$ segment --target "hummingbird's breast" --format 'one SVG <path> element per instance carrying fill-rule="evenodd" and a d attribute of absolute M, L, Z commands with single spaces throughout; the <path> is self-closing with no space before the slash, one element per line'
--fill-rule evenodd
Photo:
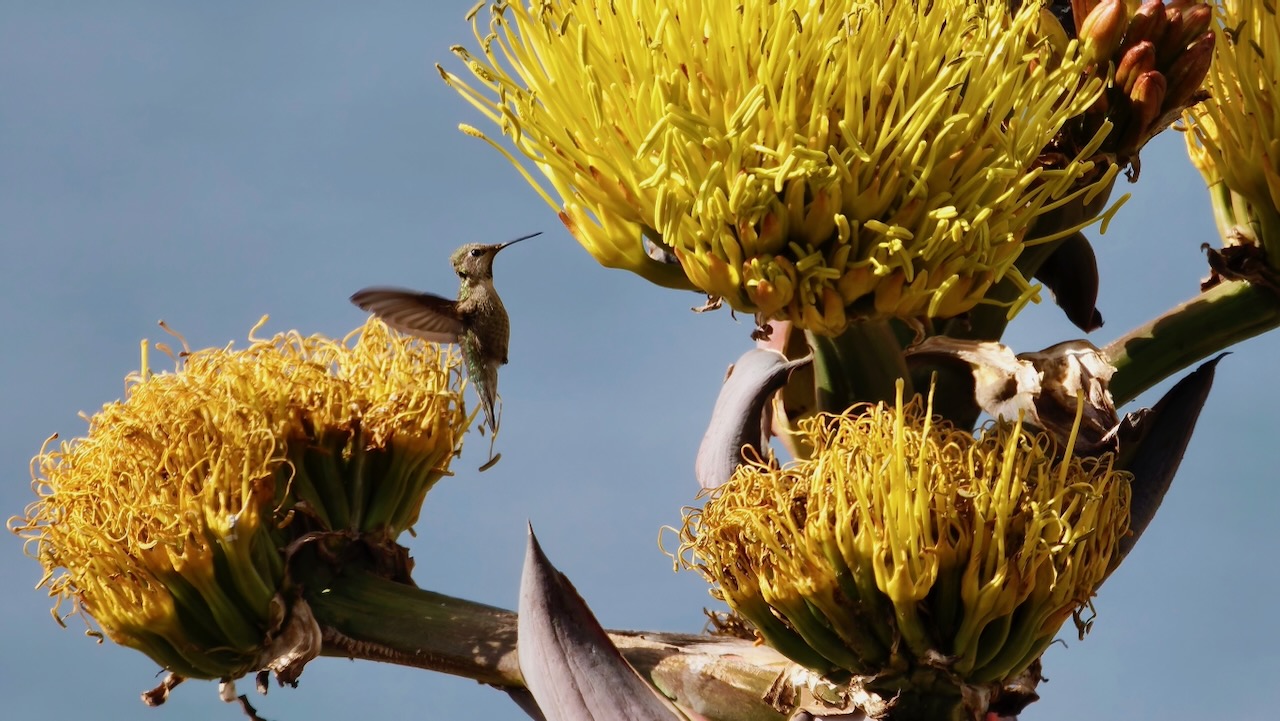
<path fill-rule="evenodd" d="M 475 339 L 476 349 L 479 355 L 486 360 L 506 364 L 507 358 L 510 328 L 508 315 L 500 298 L 487 284 L 480 284 L 471 290 L 467 298 L 459 303 L 459 313 L 464 316 L 469 330 Z"/>

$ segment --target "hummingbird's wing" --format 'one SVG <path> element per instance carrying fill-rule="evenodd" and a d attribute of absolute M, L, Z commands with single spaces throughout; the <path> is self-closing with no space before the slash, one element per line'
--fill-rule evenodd
<path fill-rule="evenodd" d="M 351 296 L 351 302 L 359 307 L 376 315 L 389 326 L 397 330 L 429 341 L 441 343 L 457 343 L 464 327 L 458 312 L 456 302 L 436 295 L 397 288 L 372 287 L 364 289 Z"/>

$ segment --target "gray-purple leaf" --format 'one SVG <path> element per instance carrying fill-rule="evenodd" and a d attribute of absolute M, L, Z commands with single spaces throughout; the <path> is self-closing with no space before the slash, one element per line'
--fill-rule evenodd
<path fill-rule="evenodd" d="M 1112 563 L 1112 572 L 1122 562 L 1154 517 L 1175 476 L 1213 382 L 1216 366 L 1225 353 L 1203 364 L 1176 384 L 1150 409 L 1127 415 L 1114 434 L 1117 450 L 1116 467 L 1133 473 L 1130 525 L 1130 533 L 1120 541 L 1118 552 Z"/>
<path fill-rule="evenodd" d="M 1051 254 L 1036 271 L 1034 277 L 1041 282 L 1051 291 L 1058 306 L 1063 310 L 1070 321 L 1087 333 L 1103 326 L 1103 319 L 1096 307 L 1099 284 L 1099 278 L 1095 254 L 1089 241 L 1081 232 L 1077 232 L 1060 241 Z"/>
<path fill-rule="evenodd" d="M 568 579 L 552 566 L 542 551 L 531 528 L 520 588 L 518 627 L 518 657 L 525 682 L 547 721 L 603 721 L 607 720 L 676 721 L 684 718 L 674 706 L 647 684 L 622 656 Z"/>
<path fill-rule="evenodd" d="M 770 423 L 767 407 L 773 394 L 785 385 L 792 371 L 812 362 L 812 356 L 790 361 L 779 351 L 755 348 L 744 353 L 730 369 L 716 402 L 711 419 L 695 460 L 695 476 L 703 489 L 715 488 L 726 482 L 743 462 L 742 449 L 748 445 L 763 453 Z"/>
<path fill-rule="evenodd" d="M 510 687 L 503 689 L 516 705 L 530 717 L 534 721 L 546 721 L 546 717 L 542 713 L 535 700 L 532 694 L 527 688 Z"/>

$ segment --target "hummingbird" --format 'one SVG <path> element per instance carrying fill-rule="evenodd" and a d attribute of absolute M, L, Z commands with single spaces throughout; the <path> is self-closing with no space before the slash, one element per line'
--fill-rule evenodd
<path fill-rule="evenodd" d="M 476 387 L 491 435 L 496 435 L 499 424 L 495 409 L 498 368 L 508 363 L 509 316 L 493 285 L 493 261 L 498 252 L 511 245 L 542 234 L 538 232 L 499 244 L 467 244 L 457 249 L 451 256 L 452 267 L 461 280 L 457 301 L 433 294 L 398 288 L 372 287 L 358 291 L 350 299 L 353 304 L 372 313 L 394 329 L 432 342 L 460 344 L 468 375 Z"/>

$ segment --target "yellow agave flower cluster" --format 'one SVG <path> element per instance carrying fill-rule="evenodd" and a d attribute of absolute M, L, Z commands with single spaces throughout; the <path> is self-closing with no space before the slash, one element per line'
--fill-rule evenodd
<path fill-rule="evenodd" d="M 144 344 L 143 370 L 130 376 L 125 400 L 108 404 L 90 419 L 87 435 L 43 451 L 33 461 L 33 487 L 40 498 L 9 524 L 47 571 L 42 584 L 56 600 L 55 617 L 82 610 L 115 642 L 141 650 L 168 670 L 193 678 L 233 678 L 264 667 L 269 641 L 279 636 L 298 600 L 290 597 L 284 548 L 304 534 L 331 531 L 388 543 L 416 521 L 426 491 L 446 473 L 467 426 L 459 364 L 452 354 L 392 334 L 379 321 L 370 320 L 353 343 L 289 333 L 254 341 L 245 350 L 207 349 L 184 355 L 175 373 L 151 373 Z"/>
<path fill-rule="evenodd" d="M 1222 0 L 1214 29 L 1218 36 L 1213 61 L 1204 86 L 1212 97 L 1185 115 L 1192 132 L 1187 135 L 1189 154 L 1209 185 L 1223 184 L 1232 191 L 1241 195 L 1255 208 L 1275 217 L 1280 213 L 1280 21 L 1276 3 L 1265 0 Z"/>
<path fill-rule="evenodd" d="M 1011 14 L 1005 0 L 857 0 L 836 5 L 820 0 L 743 3 L 732 0 L 611 1 L 605 0 L 494 3 L 487 29 L 473 19 L 480 55 L 455 47 L 473 76 L 469 81 L 441 69 L 446 80 L 487 116 L 544 177 L 549 190 L 510 153 L 478 129 L 463 127 L 505 153 L 553 208 L 579 242 L 604 265 L 629 269 L 665 286 L 700 289 L 738 309 L 831 335 L 863 317 L 949 317 L 978 304 L 993 283 L 1008 276 L 1032 293 L 1012 264 L 1027 241 L 1028 226 L 1049 209 L 1108 187 L 1116 168 L 1101 172 L 1089 162 L 1104 134 L 1056 168 L 1038 164 L 1040 153 L 1065 124 L 1092 104 L 1102 89 L 1073 41 L 1063 50 L 1048 39 L 1062 28 L 1034 2 Z"/>
<path fill-rule="evenodd" d="M 988 426 L 978 437 L 934 418 L 918 397 L 904 406 L 900 385 L 896 405 L 865 406 L 840 417 L 822 416 L 803 422 L 802 431 L 815 450 L 811 458 L 780 469 L 765 465 L 745 466 L 700 509 L 686 512 L 680 558 L 715 583 L 714 593 L 755 626 L 770 645 L 802 664 L 835 680 L 853 675 L 887 677 L 930 666 L 969 684 L 999 683 L 1018 675 L 1042 654 L 1066 619 L 1087 602 L 1107 572 L 1119 540 L 1127 531 L 1130 493 L 1129 474 L 1112 468 L 1112 457 L 1075 457 L 1054 442 L 1015 423 Z"/>

